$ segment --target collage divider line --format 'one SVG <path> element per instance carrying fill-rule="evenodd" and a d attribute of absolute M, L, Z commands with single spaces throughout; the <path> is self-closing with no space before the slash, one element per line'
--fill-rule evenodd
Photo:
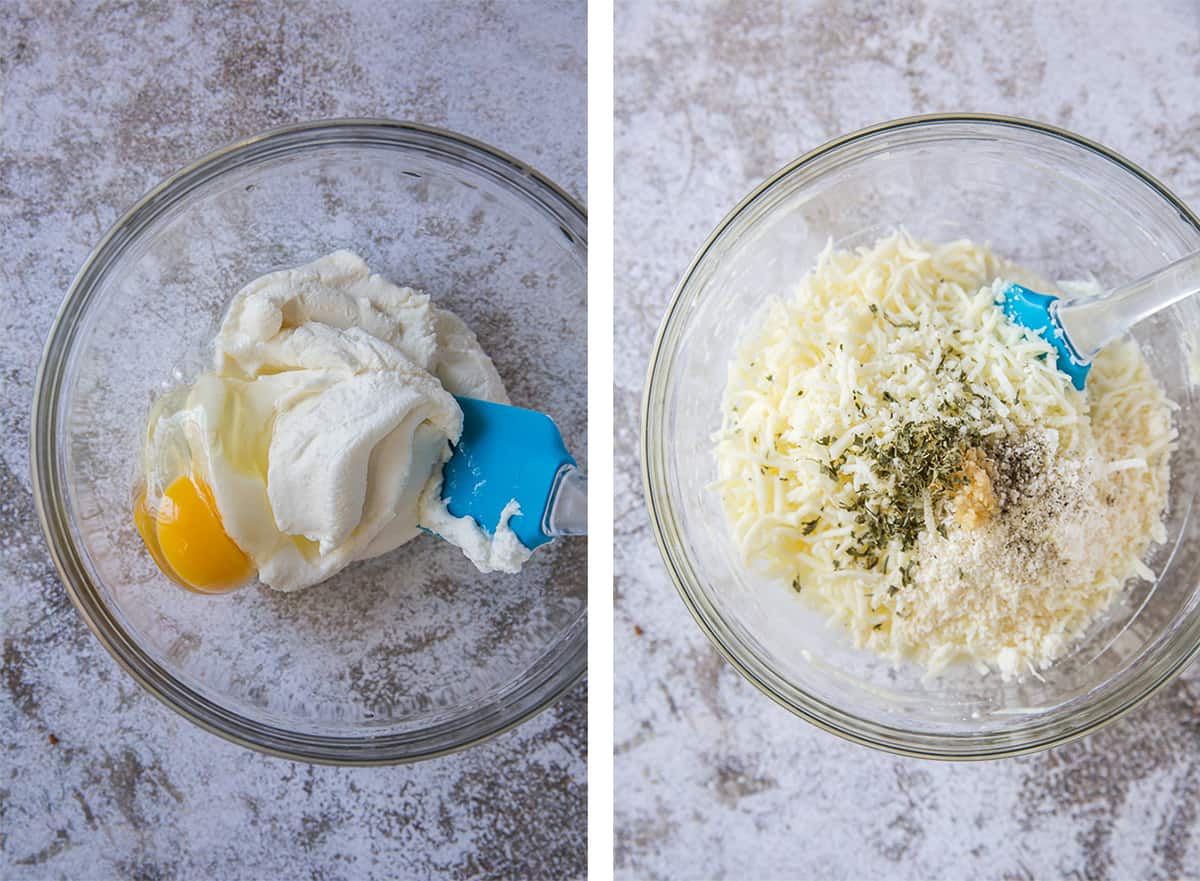
<path fill-rule="evenodd" d="M 613 831 L 613 524 L 614 496 L 613 323 L 614 261 L 613 257 L 614 7 L 611 0 L 591 0 L 588 11 L 588 159 L 587 164 L 589 235 L 588 268 L 588 447 L 590 464 L 588 502 L 589 537 L 588 567 L 588 877 L 597 879 L 614 877 Z"/>

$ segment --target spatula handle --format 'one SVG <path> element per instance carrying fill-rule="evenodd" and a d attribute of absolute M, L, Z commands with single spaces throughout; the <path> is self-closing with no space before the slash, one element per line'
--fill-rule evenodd
<path fill-rule="evenodd" d="M 546 535 L 552 537 L 587 534 L 587 478 L 578 467 L 571 465 L 564 465 L 557 474 L 549 495 L 543 519 L 542 530 Z"/>
<path fill-rule="evenodd" d="M 1183 299 L 1200 293 L 1200 252 L 1193 252 L 1163 268 L 1098 297 L 1091 297 L 1057 304 L 1057 317 L 1074 348 L 1088 360 L 1095 356 L 1105 345 L 1123 334 L 1138 322 Z"/>

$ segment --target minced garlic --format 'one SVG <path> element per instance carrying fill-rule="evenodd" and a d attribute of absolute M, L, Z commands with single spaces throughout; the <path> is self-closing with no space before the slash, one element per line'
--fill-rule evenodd
<path fill-rule="evenodd" d="M 967 450 L 962 466 L 962 486 L 955 496 L 954 503 L 954 518 L 964 528 L 969 530 L 978 528 L 989 521 L 998 509 L 998 502 L 994 491 L 986 457 L 982 450 L 976 447 Z"/>

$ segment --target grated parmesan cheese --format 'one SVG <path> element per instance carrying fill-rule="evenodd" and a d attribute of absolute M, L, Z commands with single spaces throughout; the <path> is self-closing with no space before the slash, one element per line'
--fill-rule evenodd
<path fill-rule="evenodd" d="M 785 583 L 852 635 L 855 643 L 896 660 L 909 657 L 935 671 L 962 659 L 985 665 L 1009 678 L 1050 665 L 1109 606 L 1127 578 L 1152 575 L 1141 559 L 1152 542 L 1162 542 L 1169 456 L 1175 439 L 1168 402 L 1133 342 L 1113 344 L 1096 358 L 1084 393 L 1057 371 L 1051 346 L 1010 323 L 993 303 L 1008 280 L 1046 291 L 1051 286 L 972 241 L 926 244 L 900 232 L 854 252 L 826 249 L 790 299 L 767 303 L 730 366 L 717 445 L 718 492 L 746 564 Z"/>

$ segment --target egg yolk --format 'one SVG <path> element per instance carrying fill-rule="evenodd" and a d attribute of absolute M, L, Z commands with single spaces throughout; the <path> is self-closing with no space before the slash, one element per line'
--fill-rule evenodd
<path fill-rule="evenodd" d="M 188 474 L 175 479 L 167 488 L 156 509 L 150 509 L 143 493 L 135 505 L 135 523 L 157 565 L 164 573 L 186 588 L 205 594 L 228 592 L 244 584 L 254 575 L 253 563 L 225 532 L 211 489 L 203 482 Z"/>

